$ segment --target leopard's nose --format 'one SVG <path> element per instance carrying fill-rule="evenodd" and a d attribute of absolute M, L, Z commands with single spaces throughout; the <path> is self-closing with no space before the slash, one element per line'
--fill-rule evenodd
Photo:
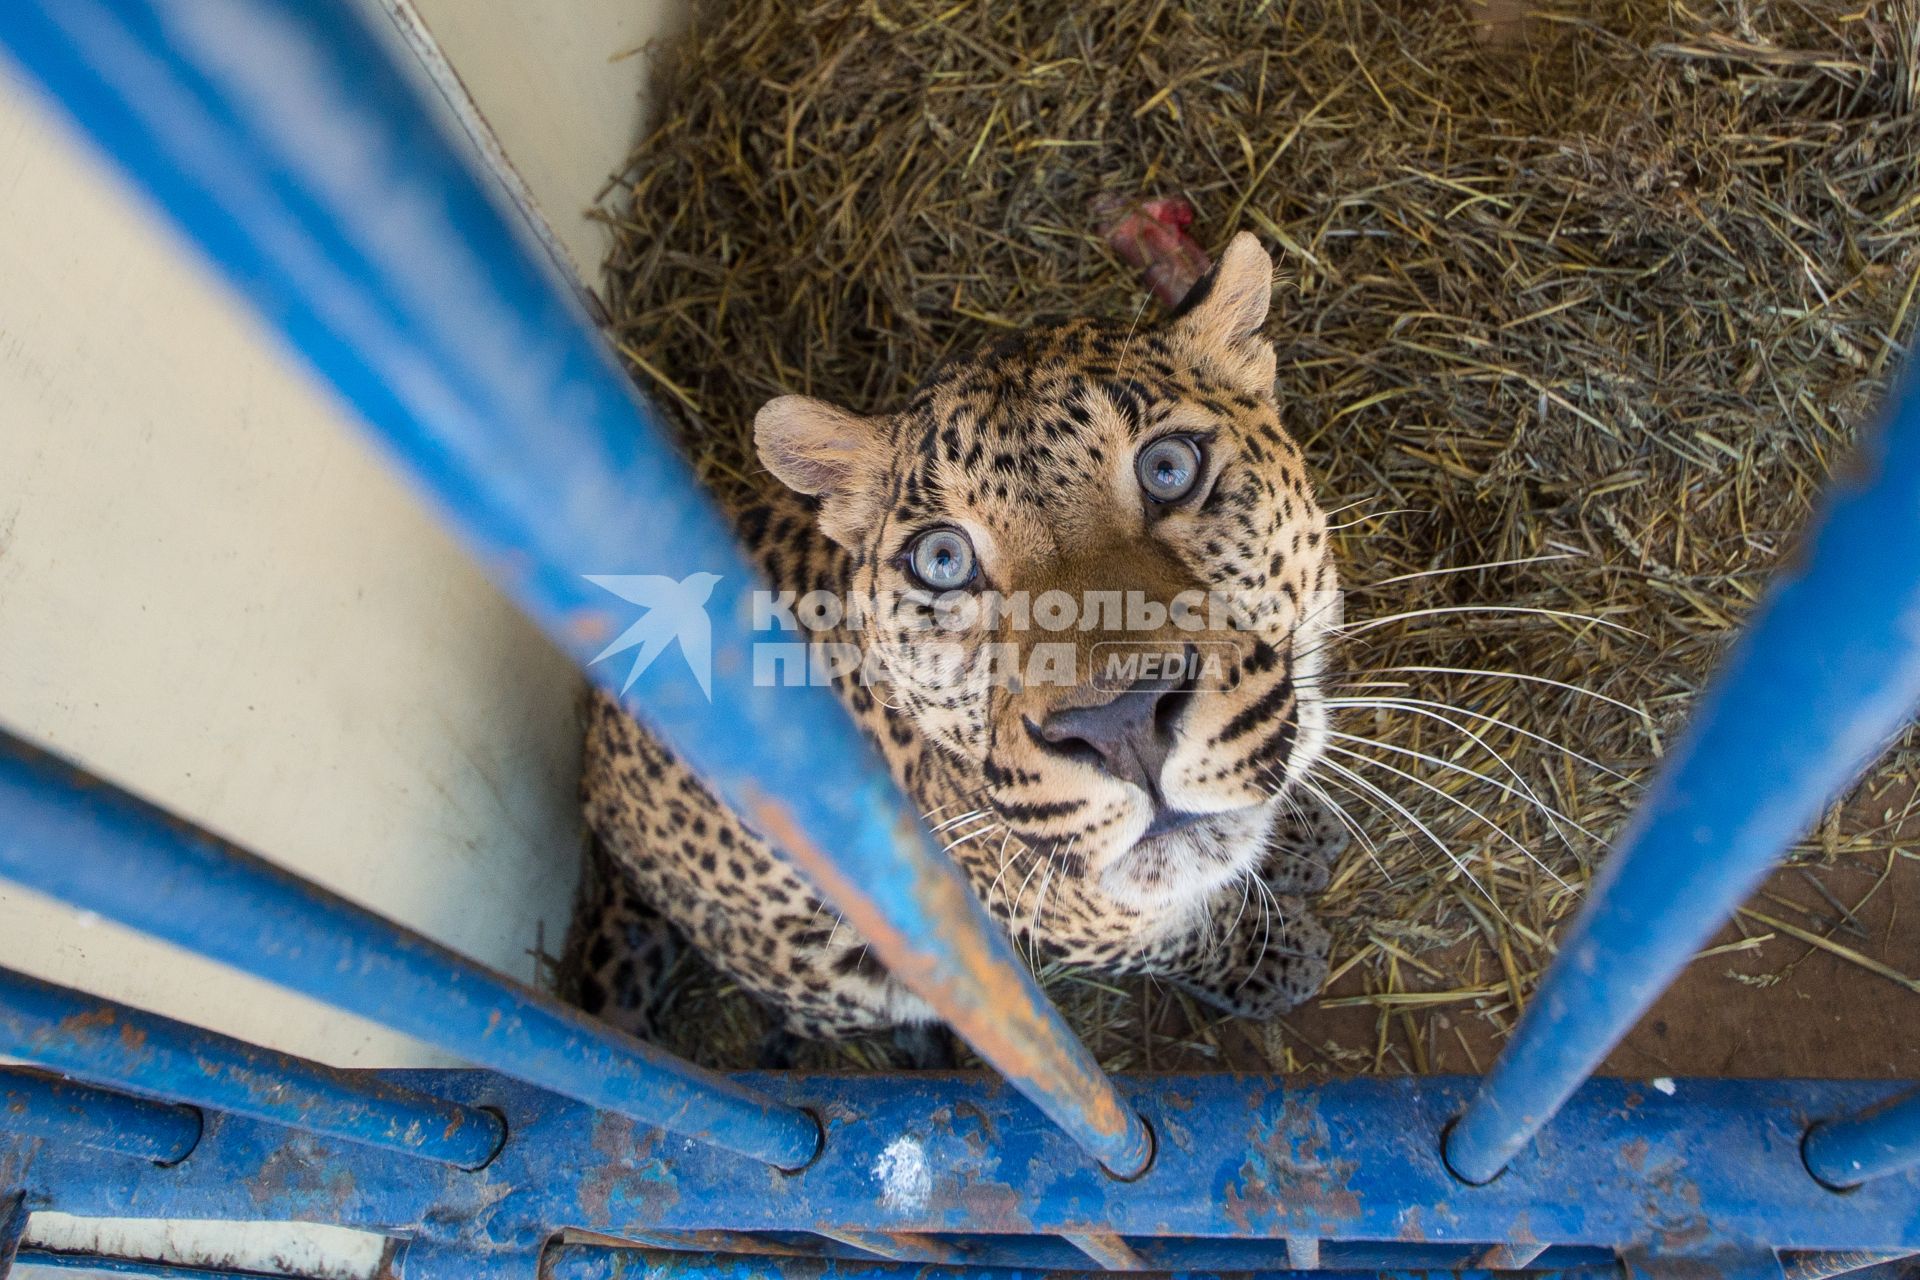
<path fill-rule="evenodd" d="M 1159 776 L 1172 747 L 1178 717 L 1191 693 L 1191 679 L 1184 670 L 1193 664 L 1182 663 L 1183 670 L 1149 679 L 1140 679 L 1103 703 L 1054 710 L 1034 730 L 1037 737 L 1058 751 L 1096 765 L 1115 778 L 1138 786 L 1160 804 Z"/>

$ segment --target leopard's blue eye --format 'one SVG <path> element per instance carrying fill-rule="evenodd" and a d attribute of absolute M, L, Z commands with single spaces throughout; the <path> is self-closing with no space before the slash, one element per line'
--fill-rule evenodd
<path fill-rule="evenodd" d="M 955 529 L 941 528 L 927 531 L 914 539 L 909 548 L 909 564 L 913 574 L 925 587 L 936 591 L 949 591 L 964 587 L 973 580 L 976 570 L 975 553 L 966 535 Z"/>
<path fill-rule="evenodd" d="M 1136 469 L 1140 484 L 1149 498 L 1160 503 L 1175 502 L 1187 496 L 1195 487 L 1203 471 L 1203 459 L 1198 444 L 1184 437 L 1167 437 L 1149 444 L 1138 455 Z"/>

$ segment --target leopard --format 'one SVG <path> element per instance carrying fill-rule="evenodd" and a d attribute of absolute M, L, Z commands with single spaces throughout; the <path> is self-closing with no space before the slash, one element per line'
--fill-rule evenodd
<path fill-rule="evenodd" d="M 1349 835 L 1307 776 L 1329 739 L 1324 680 L 1341 621 L 1327 516 L 1276 400 L 1277 352 L 1262 332 L 1274 297 L 1274 262 L 1253 233 L 1240 232 L 1164 320 L 1042 319 L 938 365 L 899 407 L 870 415 L 797 393 L 774 397 L 754 417 L 753 441 L 762 469 L 727 511 L 752 563 L 782 596 L 864 602 L 807 637 L 863 659 L 830 667 L 834 691 L 1022 959 L 1167 982 L 1232 1015 L 1268 1020 L 1315 996 L 1326 977 L 1330 935 L 1311 912 Z M 767 838 L 725 804 L 610 692 L 589 693 L 581 796 L 599 867 L 599 903 L 576 922 L 573 998 L 587 1011 L 645 1038 L 659 1013 L 651 992 L 683 942 L 770 1010 L 782 1035 L 826 1041 L 939 1026 L 938 1014 L 888 968 Z M 1047 600 L 1092 602 L 1069 626 L 1047 626 Z M 1227 594 L 1258 609 L 1200 609 Z"/>

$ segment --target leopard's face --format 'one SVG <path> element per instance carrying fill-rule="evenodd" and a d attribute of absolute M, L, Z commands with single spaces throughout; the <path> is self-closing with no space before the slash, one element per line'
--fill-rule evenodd
<path fill-rule="evenodd" d="M 901 709 L 927 739 L 980 767 L 987 802 L 1016 838 L 1047 851 L 1061 874 L 1085 877 L 1110 898 L 1158 910 L 1201 899 L 1259 862 L 1274 805 L 1324 748 L 1326 712 L 1317 683 L 1339 616 L 1325 523 L 1297 447 L 1281 428 L 1273 398 L 1274 351 L 1259 335 L 1271 288 L 1271 263 L 1251 236 L 1241 235 L 1173 321 L 1155 331 L 1083 321 L 1034 328 L 943 368 L 895 415 L 864 419 L 797 396 L 773 401 L 756 422 L 762 459 L 792 488 L 819 496 L 821 527 L 849 551 L 859 640 L 887 679 L 876 693 Z"/>

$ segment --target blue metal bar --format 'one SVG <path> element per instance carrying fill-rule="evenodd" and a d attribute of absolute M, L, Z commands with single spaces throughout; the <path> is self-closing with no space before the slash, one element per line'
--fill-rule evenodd
<path fill-rule="evenodd" d="M 478 1250 L 468 1245 L 417 1239 L 399 1241 L 384 1275 L 390 1275 L 393 1280 L 539 1280 L 541 1273 L 541 1252 L 537 1246 L 499 1251 Z"/>
<path fill-rule="evenodd" d="M 190 1108 L 152 1101 L 18 1069 L 0 1069 L 0 1130 L 24 1139 L 76 1144 L 166 1164 L 182 1160 L 195 1148 L 202 1130 L 201 1116 Z"/>
<path fill-rule="evenodd" d="M 821 1229 L 813 1239 L 782 1233 L 683 1232 L 634 1231 L 610 1243 L 683 1252 L 841 1258 L 854 1261 L 905 1261 L 957 1265 L 1068 1271 L 1086 1269 L 1085 1254 L 1061 1237 L 1025 1235 L 876 1233 Z M 1329 1247 L 1312 1267 L 1296 1259 L 1286 1240 L 1209 1238 L 1136 1239 L 1129 1243 L 1148 1272 L 1313 1270 L 1354 1271 L 1430 1269 L 1514 1270 L 1477 1259 L 1491 1252 L 1485 1245 L 1387 1242 L 1341 1242 Z M 1582 1246 L 1531 1248 L 1527 1261 L 1547 1270 L 1611 1265 L 1617 1259 L 1610 1249 Z"/>
<path fill-rule="evenodd" d="M 1920 1089 L 1915 1089 L 1860 1113 L 1814 1126 L 1807 1135 L 1803 1148 L 1808 1168 L 1822 1182 L 1837 1188 L 1850 1188 L 1866 1181 L 1920 1166 Z"/>
<path fill-rule="evenodd" d="M 1509 1164 L 1833 798 L 1858 776 L 1920 705 L 1920 397 L 1909 379 L 1884 429 L 1863 439 L 1858 458 L 1841 472 L 1822 519 L 1792 559 L 1701 702 L 1684 739 L 1665 765 L 1607 863 L 1507 1049 L 1445 1142 L 1449 1164 L 1467 1182 L 1485 1183 Z"/>
<path fill-rule="evenodd" d="M 790 1244 L 798 1232 L 907 1233 L 963 1240 L 972 1261 L 1048 1268 L 1084 1265 L 1059 1234 L 1097 1229 L 1120 1234 L 1154 1270 L 1285 1270 L 1285 1238 L 1319 1238 L 1325 1268 L 1468 1266 L 1496 1242 L 1553 1241 L 1539 1267 L 1583 1265 L 1599 1249 L 1735 1256 L 1762 1243 L 1787 1250 L 1920 1250 L 1920 1177 L 1887 1177 L 1837 1195 L 1807 1175 L 1799 1142 L 1812 1119 L 1847 1114 L 1885 1095 L 1877 1082 L 1677 1080 L 1673 1097 L 1638 1082 L 1600 1079 L 1584 1084 L 1529 1158 L 1487 1187 L 1467 1187 L 1447 1171 L 1431 1135 L 1467 1102 L 1477 1078 L 1342 1079 L 1304 1088 L 1280 1079 L 1232 1075 L 1119 1078 L 1118 1086 L 1162 1138 L 1153 1174 L 1131 1183 L 1108 1178 L 1008 1084 L 981 1073 L 874 1077 L 772 1073 L 740 1077 L 784 1102 L 816 1109 L 830 1130 L 817 1161 L 790 1176 L 486 1072 L 381 1072 L 402 1086 L 501 1111 L 515 1137 L 480 1174 L 214 1112 L 195 1154 L 174 1169 L 0 1137 L 0 1180 L 75 1215 L 312 1220 L 387 1234 L 411 1234 L 478 1251 L 521 1251 L 562 1225 L 615 1237 L 775 1233 Z M 885 1169 L 926 1168 L 928 1182 L 881 1194 Z"/>
<path fill-rule="evenodd" d="M 87 1254 L 78 1254 L 31 1248 L 21 1249 L 18 1260 L 22 1264 L 55 1271 L 73 1270 L 86 1273 L 130 1277 L 136 1280 L 273 1280 L 259 1272 L 245 1272 L 139 1259 Z"/>
<path fill-rule="evenodd" d="M 818 1233 L 830 1241 L 835 1241 L 882 1260 L 955 1265 L 964 1264 L 967 1260 L 964 1251 L 952 1243 L 918 1233 L 892 1232 L 869 1232 L 821 1227 Z M 719 1250 L 719 1252 L 770 1253 L 783 1251 L 755 1247 L 739 1250 Z M 837 1256 L 828 1251 L 813 1251 L 795 1256 Z"/>
<path fill-rule="evenodd" d="M 101 1083 L 391 1149 L 472 1169 L 483 1165 L 507 1138 L 502 1120 L 489 1112 L 412 1092 L 23 975 L 0 968 L 0 1053 Z M 197 1137 L 199 1119 L 188 1112 Z"/>
<path fill-rule="evenodd" d="M 0 876 L 406 1033 L 482 1065 L 626 1116 L 785 1167 L 804 1165 L 818 1149 L 819 1129 L 811 1116 L 633 1039 L 549 997 L 507 981 L 456 953 L 279 869 L 240 848 L 88 775 L 69 763 L 0 732 Z M 361 1141 L 379 1128 L 368 1116 L 352 1125 Z"/>
<path fill-rule="evenodd" d="M 349 3 L 270 4 L 228 0 L 19 0 L 0 8 L 0 41 L 353 406 L 511 596 L 584 666 L 634 619 L 587 574 L 719 575 L 705 608 L 713 627 L 710 689 L 671 654 L 634 675 L 628 700 L 724 798 L 809 875 L 899 979 L 921 994 L 965 1039 L 1114 1172 L 1132 1174 L 1147 1162 L 1150 1139 L 1019 963 L 1010 944 L 892 786 L 874 753 L 826 688 L 758 687 L 751 677 L 750 602 L 756 579 L 658 416 L 635 392 L 573 299 L 449 141 Z M 625 674 L 601 667 L 591 673 L 616 689 Z"/>
<path fill-rule="evenodd" d="M 618 1249 L 587 1245 L 562 1245 L 549 1248 L 543 1260 L 543 1280 L 930 1280 L 1065 1280 L 1090 1274 L 1085 1268 L 1052 1270 L 988 1267 L 959 1267 L 876 1261 L 677 1253 L 639 1249 Z M 1432 1280 L 1432 1274 L 1424 1271 L 1187 1271 L 1160 1273 L 1170 1280 Z M 1619 1280 L 1619 1267 L 1532 1271 L 1532 1280 Z M 1447 1272 L 1448 1280 L 1499 1280 L 1500 1273 L 1464 1270 Z"/>

